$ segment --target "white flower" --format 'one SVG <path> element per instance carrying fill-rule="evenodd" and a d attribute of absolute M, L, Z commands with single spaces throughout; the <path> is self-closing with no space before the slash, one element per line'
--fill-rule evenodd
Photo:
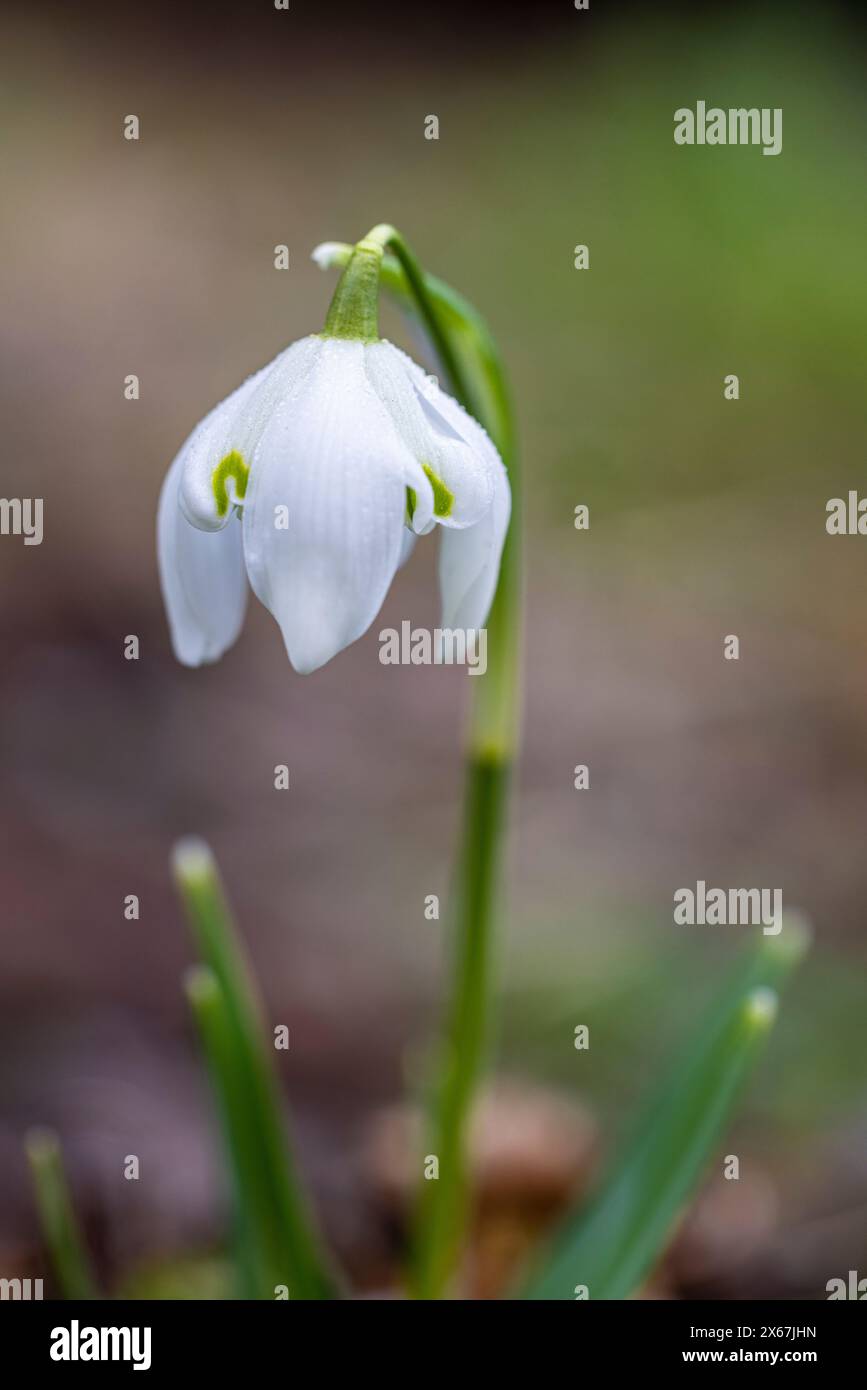
<path fill-rule="evenodd" d="M 187 666 L 217 660 L 238 637 L 246 607 L 247 581 L 280 625 L 290 661 L 298 672 L 312 672 L 365 632 L 377 615 L 397 568 L 407 558 L 415 537 L 441 525 L 440 580 L 444 627 L 479 628 L 484 624 L 494 593 L 511 508 L 506 469 L 484 429 L 402 352 L 387 342 L 313 335 L 292 345 L 213 410 L 192 433 L 170 467 L 160 497 L 157 532 L 160 575 L 175 654 Z"/>

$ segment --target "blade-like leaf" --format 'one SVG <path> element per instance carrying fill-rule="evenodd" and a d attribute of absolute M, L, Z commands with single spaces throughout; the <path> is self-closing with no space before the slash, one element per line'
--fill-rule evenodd
<path fill-rule="evenodd" d="M 311 1211 L 295 1170 L 282 1114 L 275 1070 L 267 1046 L 262 1011 L 254 981 L 232 921 L 210 850 L 200 841 L 184 841 L 175 849 L 174 871 L 199 951 L 208 969 L 192 972 L 187 988 L 197 1018 L 221 1112 L 236 1202 L 240 1269 L 244 1291 L 249 1297 L 274 1298 L 276 1286 L 286 1285 L 291 1299 L 327 1299 L 337 1295 L 337 1283 L 323 1254 Z"/>
<path fill-rule="evenodd" d="M 59 1142 L 54 1134 L 45 1130 L 33 1130 L 27 1136 L 25 1145 L 33 1179 L 37 1206 L 45 1244 L 58 1285 L 64 1298 L 78 1300 L 97 1299 L 99 1294 L 72 1203 L 65 1175 Z"/>
<path fill-rule="evenodd" d="M 633 1293 L 650 1270 L 687 1199 L 699 1179 L 732 1109 L 732 1105 L 776 1014 L 777 989 L 806 950 L 809 932 L 799 919 L 788 918 L 779 937 L 765 937 L 745 955 L 686 1050 L 683 1061 L 652 1102 L 624 1156 L 590 1205 L 569 1222 L 520 1296 L 536 1300 L 573 1300 L 580 1285 L 591 1299 L 624 1299 Z"/>

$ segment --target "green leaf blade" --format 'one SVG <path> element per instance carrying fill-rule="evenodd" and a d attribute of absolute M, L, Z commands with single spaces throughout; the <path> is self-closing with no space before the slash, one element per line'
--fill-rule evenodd
<path fill-rule="evenodd" d="M 525 1286 L 520 1296 L 532 1300 L 573 1300 L 577 1286 L 586 1286 L 590 1299 L 626 1299 L 648 1274 L 679 1214 L 701 1175 L 776 1016 L 777 990 L 808 947 L 808 932 L 800 920 L 789 918 L 779 938 L 766 938 L 745 954 L 694 1037 L 685 1059 L 656 1095 L 625 1154 L 595 1198 L 566 1227 L 549 1252 L 548 1260 Z"/>
<path fill-rule="evenodd" d="M 212 856 L 202 841 L 181 841 L 174 854 L 175 876 L 204 966 L 189 972 L 186 989 L 196 1018 L 220 1112 L 235 1201 L 241 1282 L 247 1297 L 274 1298 L 276 1286 L 286 1285 L 291 1299 L 326 1299 L 338 1296 L 338 1282 L 324 1254 L 308 1202 L 296 1170 L 284 1121 L 273 1060 L 269 1055 L 262 1008 L 254 980 L 233 923 Z"/>
<path fill-rule="evenodd" d="M 46 1248 L 62 1297 L 71 1300 L 95 1300 L 100 1296 L 69 1193 L 59 1142 L 52 1132 L 45 1130 L 33 1130 L 26 1136 L 25 1147 L 33 1181 L 37 1207 Z"/>

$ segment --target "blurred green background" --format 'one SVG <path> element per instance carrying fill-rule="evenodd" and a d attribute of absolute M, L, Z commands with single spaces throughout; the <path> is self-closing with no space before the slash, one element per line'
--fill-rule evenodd
<path fill-rule="evenodd" d="M 35 548 L 4 536 L 0 550 L 3 937 L 0 947 L 0 1274 L 38 1258 L 20 1136 L 36 1120 L 61 1131 L 90 1235 L 109 1274 L 218 1240 L 223 1212 L 208 1100 L 178 982 L 188 953 L 166 865 L 176 835 L 201 832 L 216 849 L 276 1021 L 289 1023 L 293 1046 L 282 1065 L 307 1167 L 333 1237 L 361 1283 L 387 1279 L 395 1241 L 365 1155 L 376 1114 L 411 1085 L 437 1017 L 444 925 L 424 920 L 424 895 L 446 893 L 460 789 L 459 723 L 468 690 L 463 672 L 379 666 L 378 627 L 437 623 L 434 543 L 420 546 L 369 635 L 312 678 L 292 673 L 271 617 L 254 605 L 239 644 L 217 667 L 189 673 L 172 663 L 153 557 L 156 495 L 171 457 L 204 411 L 291 340 L 321 327 L 332 283 L 308 259 L 318 241 L 356 239 L 379 220 L 397 224 L 427 267 L 478 304 L 498 337 L 514 384 L 527 482 L 526 738 L 515 802 L 500 974 L 502 1071 L 575 1097 L 610 1144 L 660 1064 L 698 1018 L 744 929 L 674 927 L 672 892 L 692 883 L 775 887 L 813 918 L 818 945 L 794 986 L 732 1142 L 759 1210 L 734 1246 L 715 1233 L 698 1264 L 662 1280 L 663 1292 L 822 1297 L 826 1280 L 867 1263 L 867 1069 L 863 901 L 867 888 L 867 623 L 864 539 L 826 536 L 825 502 L 861 485 L 865 434 L 865 29 L 856 7 L 575 7 L 432 9 L 243 6 L 5 8 L 1 97 L 5 307 L 0 324 L 5 496 L 45 498 L 45 543 Z M 701 98 L 710 105 L 783 107 L 783 150 L 675 147 L 672 112 Z M 420 356 L 423 349 L 390 310 L 383 328 Z M 124 1154 L 142 1155 L 142 1181 L 122 1181 Z M 591 1052 L 574 1052 L 573 1027 L 591 1025 Z M 286 762 L 293 790 L 273 791 L 273 765 Z M 125 634 L 141 636 L 141 661 L 123 661 Z M 141 895 L 141 921 L 123 920 L 125 894 Z M 573 791 L 575 764 L 590 765 L 591 791 Z M 740 662 L 723 661 L 723 636 L 740 636 Z M 141 117 L 140 142 L 121 138 L 127 113 Z M 740 401 L 723 400 L 726 374 L 739 374 Z M 573 269 L 575 244 L 590 246 L 590 270 Z M 141 400 L 124 400 L 123 378 L 140 376 Z M 290 270 L 274 270 L 274 245 L 289 245 Z M 590 531 L 572 527 L 579 502 L 590 505 Z M 423 139 L 427 114 L 439 116 L 440 140 Z"/>

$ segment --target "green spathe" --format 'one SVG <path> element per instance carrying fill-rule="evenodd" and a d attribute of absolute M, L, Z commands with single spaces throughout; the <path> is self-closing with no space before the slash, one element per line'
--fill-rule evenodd
<path fill-rule="evenodd" d="M 378 300 L 380 271 L 383 255 L 383 245 L 368 237 L 356 244 L 335 290 L 328 312 L 322 336 L 372 343 L 379 341 L 378 322 Z"/>

